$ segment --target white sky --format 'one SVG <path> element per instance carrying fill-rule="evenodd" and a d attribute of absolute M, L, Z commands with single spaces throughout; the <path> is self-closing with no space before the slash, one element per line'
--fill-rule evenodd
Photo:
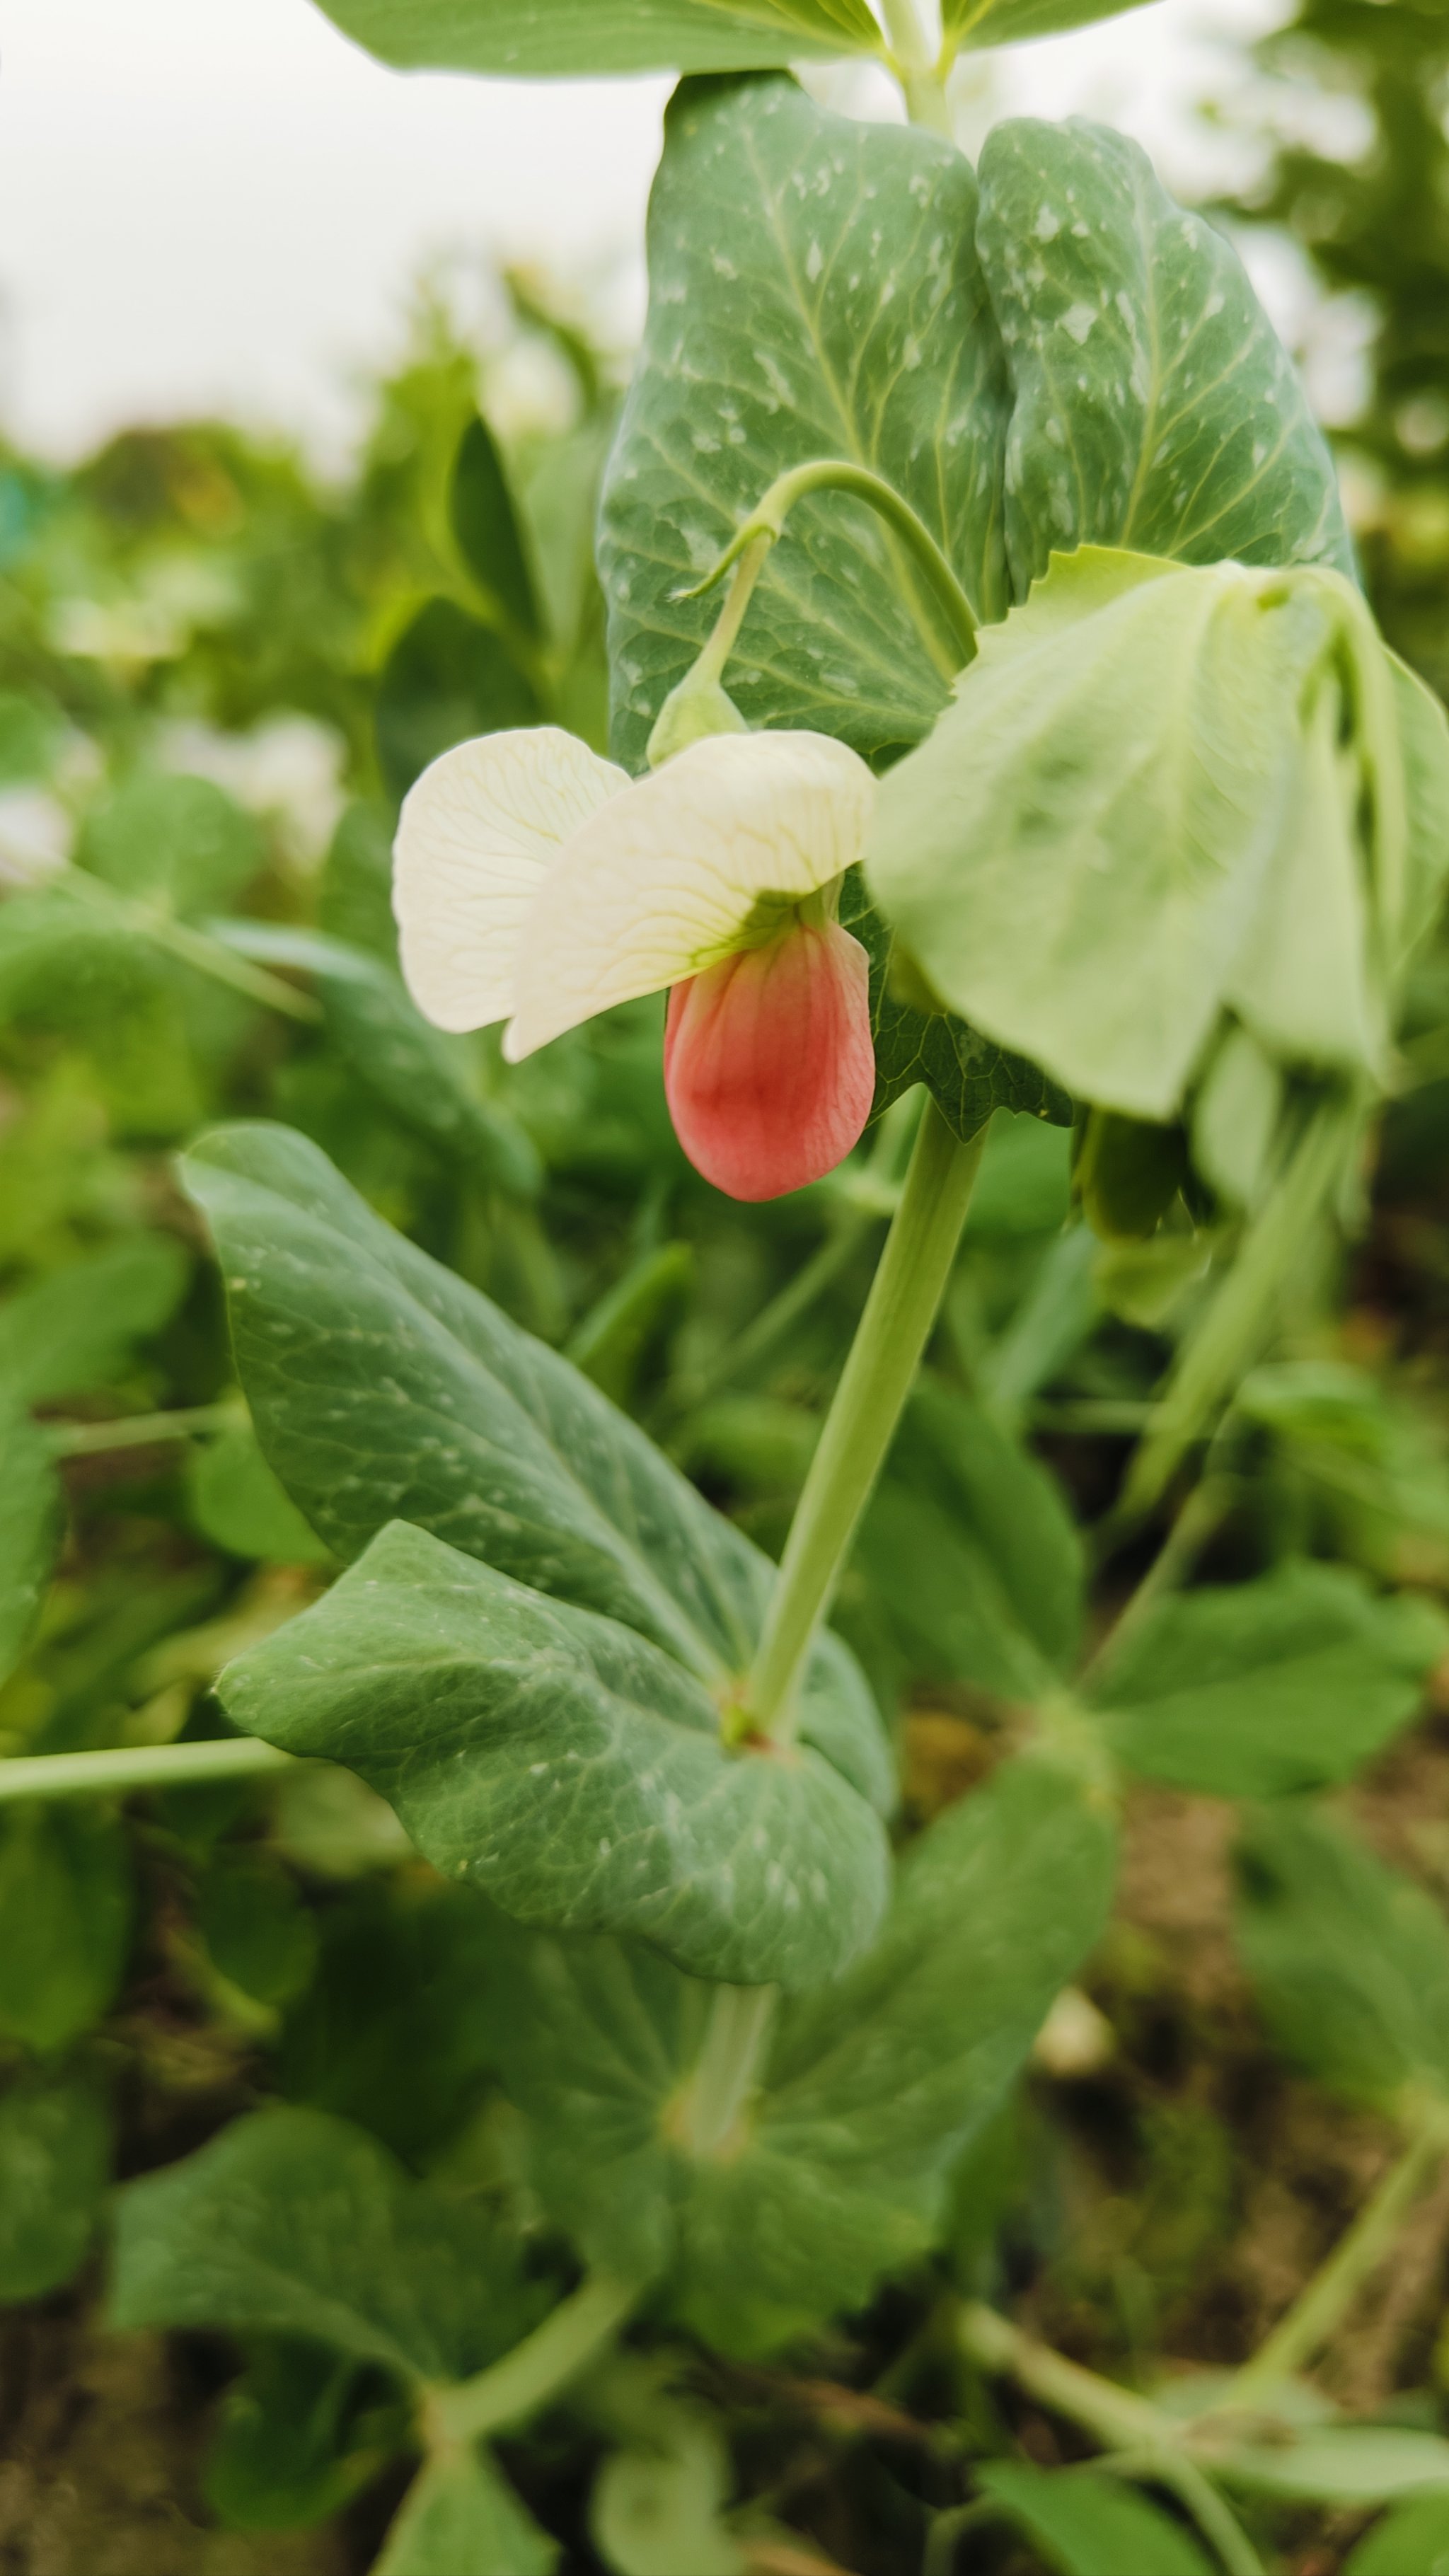
<path fill-rule="evenodd" d="M 625 330 L 640 309 L 640 230 L 668 81 L 520 84 L 388 73 L 346 43 L 308 0 L 0 0 L 0 419 L 14 436 L 71 455 L 121 423 L 220 408 L 333 446 L 351 419 L 350 381 L 394 346 L 407 280 L 436 255 L 495 253 L 541 260 L 573 284 L 609 283 Z M 1264 25 L 1276 0 L 1161 0 L 1136 15 L 972 65 L 962 139 L 1000 112 L 1104 114 L 1149 144 L 1169 180 L 1188 192 L 1210 185 L 1223 163 L 1192 119 L 1193 100 L 1233 85 L 1222 33 Z M 888 112 L 889 100 L 854 75 L 825 74 L 841 104 Z"/>

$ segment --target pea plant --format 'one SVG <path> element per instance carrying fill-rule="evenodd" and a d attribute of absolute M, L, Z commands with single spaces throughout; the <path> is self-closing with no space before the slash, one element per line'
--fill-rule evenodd
<path fill-rule="evenodd" d="M 324 2521 L 395 2462 L 382 2576 L 548 2576 L 564 2544 L 623 2576 L 799 2576 L 828 2567 L 731 2442 L 731 2403 L 912 2290 L 911 2329 L 860 2424 L 911 2424 L 926 2466 L 872 2525 L 870 2572 L 1051 2566 L 1073 2576 L 1265 2576 L 1311 2508 L 1348 2516 L 1354 2576 L 1428 2567 L 1449 2543 L 1449 2442 L 1421 2418 L 1367 2419 L 1306 2380 L 1449 2158 L 1449 1932 L 1435 1903 L 1322 1804 L 1407 1725 L 1449 1638 L 1428 1570 L 1384 1530 L 1449 1533 L 1449 1486 L 1411 1417 L 1322 1341 L 1449 869 L 1449 729 L 1439 702 L 1379 638 L 1328 451 L 1234 250 L 1107 127 L 1010 119 L 971 164 L 952 143 L 947 84 L 957 54 L 1097 16 L 1091 0 L 899 0 L 324 1 L 341 28 L 389 62 L 514 76 L 678 70 L 649 217 L 649 320 L 618 412 L 578 334 L 550 326 L 583 387 L 581 424 L 520 506 L 485 423 L 450 413 L 448 568 L 421 607 L 412 567 L 393 593 L 371 783 L 328 858 L 320 920 L 279 896 L 244 914 L 259 854 L 218 789 L 139 778 L 86 822 L 76 864 L 0 909 L 0 994 L 162 963 L 252 1028 L 317 1047 L 291 1077 L 263 1036 L 179 1168 L 223 1283 L 237 1388 L 117 1427 L 31 1418 L 176 1310 L 179 1230 L 82 1296 L 122 1300 L 92 1359 L 47 1372 L 45 1294 L 0 1305 L 6 1436 L 0 1641 L 22 1678 L 51 1670 L 59 1460 L 146 1438 L 203 1440 L 201 1529 L 232 1555 L 291 1569 L 179 1673 L 216 1699 L 96 1742 L 6 1717 L 0 2024 L 33 2057 L 0 2100 L 0 2159 L 22 2220 L 0 2220 L 0 2291 L 43 2294 L 81 2259 L 105 2176 L 95 2071 L 59 2063 L 106 2002 L 108 1942 L 130 1902 L 111 1801 L 148 1791 L 156 1866 L 202 1865 L 210 1989 L 255 2038 L 285 2013 L 280 2090 L 119 2191 L 107 2311 L 113 2328 L 224 2331 L 243 2345 L 207 2493 L 240 2529 Z M 1017 2322 L 1002 2230 L 1022 2146 L 1019 2078 L 1101 2022 L 1077 1985 L 1112 1915 L 1122 1808 L 1134 1781 L 1243 1806 L 1239 1952 L 1285 2055 L 1393 2128 L 1399 2153 L 1301 2293 L 1233 2367 L 1103 2376 Z M 826 1210 L 818 1245 L 702 1217 L 705 1273 L 768 1240 L 780 1274 L 725 1347 L 650 1373 L 695 1255 L 653 1230 L 570 1335 L 537 1206 L 551 1152 L 553 1241 L 581 1266 L 585 1196 L 618 1146 L 620 1069 L 666 1098 L 643 1161 L 706 1208 Z M 328 1921 L 319 1971 L 261 1842 L 221 1846 L 247 1801 L 338 1778 L 417 1875 L 411 1905 L 354 1909 L 341 1940 L 351 1987 L 393 1995 L 366 2084 L 325 2045 Z M 969 1785 L 901 1817 L 896 1711 L 920 1681 L 968 1695 L 984 1757 Z M 1111 1434 L 1109 1481 L 1070 1498 L 1026 1434 L 1110 1315 L 1059 1427 Z M 855 56 L 896 74 L 909 121 L 861 123 L 818 105 L 790 67 Z M 720 1398 L 765 1352 L 817 1327 L 824 1416 Z M 431 1198 L 346 1124 L 363 1095 L 450 1174 Z M 428 2104 L 460 2069 L 484 2109 L 445 2153 Z M 45 1919 L 51 2006 L 26 2008 L 24 1927 Z M 579 533 L 598 467 L 603 653 Z M 890 1219 L 850 1340 L 838 1293 Z M 1225 1580 L 1191 1578 L 1226 1531 Z"/>

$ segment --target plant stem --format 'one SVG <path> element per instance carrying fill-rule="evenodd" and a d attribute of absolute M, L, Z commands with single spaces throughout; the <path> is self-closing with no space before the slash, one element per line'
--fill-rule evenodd
<path fill-rule="evenodd" d="M 1162 1596 L 1182 1584 L 1202 1550 L 1230 1510 L 1238 1492 L 1237 1480 L 1224 1472 L 1205 1476 L 1180 1509 L 1164 1542 L 1117 1619 L 1078 1679 L 1099 1679 Z"/>
<path fill-rule="evenodd" d="M 1442 2113 L 1426 2118 L 1328 2258 L 1249 2362 L 1236 2374 L 1218 2412 L 1235 2410 L 1241 2403 L 1296 2375 L 1327 2341 L 1360 2290 L 1388 2256 L 1411 2209 L 1449 2151 L 1449 2127 Z"/>
<path fill-rule="evenodd" d="M 0 1759 L 0 1803 L 88 1794 L 123 1793 L 141 1788 L 167 1787 L 249 1776 L 291 1766 L 294 1757 L 267 1743 L 249 1737 L 229 1737 L 212 1740 Z"/>
<path fill-rule="evenodd" d="M 891 65 L 904 90 L 910 121 L 952 140 L 952 128 L 945 83 L 948 66 L 944 55 L 933 55 L 914 0 L 881 0 L 881 12 L 889 40 Z"/>
<path fill-rule="evenodd" d="M 1179 2442 L 1183 2428 L 1145 2399 L 1089 2371 L 1023 2333 L 997 2312 L 982 2303 L 969 2303 L 956 2321 L 959 2342 L 969 2358 L 994 2376 L 1008 2377 L 1045 2405 L 1085 2429 L 1108 2448 L 1147 2452 L 1153 2458 Z"/>
<path fill-rule="evenodd" d="M 717 2155 L 730 2139 L 761 2077 L 778 2001 L 776 1986 L 743 1988 L 721 1983 L 716 1987 L 704 2040 L 690 2083 L 680 2123 L 680 2139 L 692 2155 L 702 2159 Z"/>
<path fill-rule="evenodd" d="M 1351 1103 L 1333 1097 L 1320 1102 L 1306 1122 L 1280 1181 L 1249 1228 L 1228 1274 L 1198 1327 L 1183 1345 L 1149 1431 L 1138 1448 L 1112 1521 L 1115 1535 L 1145 1516 L 1160 1499 L 1185 1453 L 1200 1434 L 1213 1411 L 1251 1363 L 1269 1331 L 1285 1277 L 1291 1271 L 1343 1165 L 1354 1115 Z"/>
<path fill-rule="evenodd" d="M 740 567 L 723 616 L 696 668 L 718 680 L 737 634 L 749 597 L 769 549 L 783 535 L 786 517 L 798 501 L 822 490 L 839 490 L 873 508 L 913 552 L 947 617 L 964 665 L 975 656 L 978 621 L 975 609 L 945 555 L 914 510 L 888 482 L 868 469 L 842 460 L 819 459 L 789 470 L 772 484 L 709 573 L 683 598 L 704 596 L 737 562 Z M 715 648 L 726 619 L 733 615 L 741 578 L 747 576 L 747 587 L 726 646 L 718 655 Z"/>
<path fill-rule="evenodd" d="M 1228 2576 L 1266 2576 L 1260 2555 L 1222 2495 L 1195 2462 L 1181 2456 L 1164 2456 L 1154 2464 L 1151 2473 L 1160 2483 L 1174 2489 L 1203 2534 L 1216 2549 Z"/>
<path fill-rule="evenodd" d="M 984 1127 L 967 1145 L 957 1141 L 933 1099 L 925 1109 L 897 1210 L 860 1323 L 800 1497 L 742 1703 L 756 1729 L 784 1744 L 794 1735 L 796 1686 L 819 1622 L 825 1613 L 924 1352 L 952 1266 L 985 1140 Z"/>
<path fill-rule="evenodd" d="M 47 1422 L 41 1425 L 55 1454 L 62 1456 L 86 1456 L 186 1439 L 209 1432 L 236 1428 L 247 1420 L 245 1410 L 231 1400 L 219 1404 L 175 1411 L 125 1417 L 94 1423 Z"/>
<path fill-rule="evenodd" d="M 431 2446 L 466 2443 L 511 2427 L 535 2413 L 574 2379 L 618 2332 L 641 2295 L 641 2285 L 600 2273 L 591 2275 L 506 2357 L 464 2383 L 430 2392 L 425 2411 Z"/>

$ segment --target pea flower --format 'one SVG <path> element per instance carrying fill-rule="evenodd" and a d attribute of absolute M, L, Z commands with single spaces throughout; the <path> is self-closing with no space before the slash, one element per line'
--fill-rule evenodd
<path fill-rule="evenodd" d="M 841 876 L 862 854 L 875 788 L 867 766 L 839 741 L 809 732 L 715 734 L 694 742 L 637 783 L 561 729 L 543 727 L 488 735 L 445 752 L 417 781 L 404 803 L 395 849 L 394 894 L 404 975 L 418 1005 L 437 1026 L 457 1032 L 508 1019 L 503 1053 L 514 1062 L 612 1005 L 670 987 L 664 1044 L 664 1083 L 676 1133 L 697 1170 L 737 1200 L 767 1200 L 824 1175 L 855 1145 L 869 1114 L 875 1085 L 866 953 L 836 919 Z"/>

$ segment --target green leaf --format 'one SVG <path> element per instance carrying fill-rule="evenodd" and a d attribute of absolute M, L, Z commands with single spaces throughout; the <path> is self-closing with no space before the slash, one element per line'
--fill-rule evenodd
<path fill-rule="evenodd" d="M 1285 2052 L 1338 2092 L 1393 2107 L 1408 2090 L 1449 2095 L 1449 1926 L 1424 1891 L 1380 1862 L 1345 1829 L 1313 1811 L 1284 1806 L 1256 1815 L 1241 1841 L 1237 1939 L 1264 2016 Z"/>
<path fill-rule="evenodd" d="M 1090 548 L 1056 560 L 1027 603 L 988 631 L 935 734 L 882 781 L 866 869 L 873 896 L 943 1000 L 1002 1043 L 1034 1057 L 1074 1093 L 1145 1120 L 1173 1117 L 1211 1028 L 1250 954 L 1296 774 L 1298 708 L 1308 670 L 1332 649 L 1339 605 L 1321 574 L 1310 596 L 1230 564 L 1203 571 Z"/>
<path fill-rule="evenodd" d="M 349 35 L 385 60 L 403 67 L 429 66 L 487 73 L 578 76 L 671 69 L 716 73 L 881 48 L 880 30 L 862 0 L 322 0 L 328 14 Z"/>
<path fill-rule="evenodd" d="M 306 1986 L 315 1963 L 317 1943 L 313 1919 L 289 1874 L 262 1850 L 222 1850 L 207 1871 L 200 1891 L 198 1926 L 212 1962 L 222 1976 L 248 1996 L 269 2007 L 284 2004 Z"/>
<path fill-rule="evenodd" d="M 408 2177 L 384 2148 L 346 2123 L 306 2109 L 268 2109 L 236 2119 L 200 2152 L 127 2186 L 119 2196 L 111 2321 L 117 2328 L 209 2327 L 300 2336 L 385 2368 L 411 2384 L 456 2381 L 485 2366 L 522 2337 L 536 2320 L 537 2296 L 521 2279 L 517 2241 L 498 2219 Z"/>
<path fill-rule="evenodd" d="M 523 1921 L 646 1936 L 685 1969 L 738 1982 L 801 1985 L 834 1975 L 868 1940 L 885 1904 L 889 1854 L 878 1816 L 825 1759 L 807 1746 L 786 1756 L 730 1750 L 721 1740 L 718 1705 L 697 1679 L 633 1629 L 531 1591 L 403 1522 L 392 1524 L 320 1603 L 225 1671 L 217 1688 L 233 1723 L 295 1752 L 343 1760 L 393 1805 L 418 1846 L 446 1876 L 466 1879 Z"/>
<path fill-rule="evenodd" d="M 1006 352 L 1014 401 L 1006 465 L 1006 537 L 1016 595 L 1046 570 L 1051 551 L 1103 544 L 1194 563 L 1325 564 L 1353 576 L 1353 557 L 1332 461 L 1291 362 L 1263 313 L 1234 250 L 1203 218 L 1185 213 L 1163 192 L 1141 147 L 1109 129 L 1075 119 L 1062 126 L 1022 118 L 994 128 L 981 153 L 979 250 Z"/>
<path fill-rule="evenodd" d="M 543 628 L 527 546 L 497 444 L 485 419 L 479 415 L 466 428 L 454 462 L 449 489 L 449 518 L 454 540 L 474 580 L 504 621 L 535 642 L 542 640 Z"/>
<path fill-rule="evenodd" d="M 63 876 L 52 883 L 7 897 L 0 907 L 0 1012 L 21 1017 L 33 1014 L 56 1018 L 68 1026 L 87 1026 L 98 1012 L 117 1004 L 133 1004 L 154 994 L 166 970 L 158 950 L 139 928 L 117 917 L 117 908 L 86 898 L 75 882 Z"/>
<path fill-rule="evenodd" d="M 391 2527 L 374 2576 L 485 2576 L 550 2576 L 560 2557 L 557 2545 L 532 2519 L 487 2453 L 473 2448 L 428 2462 L 415 2481 Z"/>
<path fill-rule="evenodd" d="M 1351 2552 L 1344 2566 L 1344 2576 L 1449 2576 L 1449 2496 L 1435 2497 L 1399 2508 L 1387 2514 Z"/>
<path fill-rule="evenodd" d="M 1110 1895 L 1114 1838 L 1109 1814 L 1082 1782 L 1035 1760 L 1007 1764 L 986 1789 L 942 1815 L 905 1857 L 885 1931 L 869 1954 L 830 1989 L 785 2005 L 767 2062 L 763 2093 L 715 2157 L 688 2153 L 680 2106 L 703 2039 L 711 1995 L 646 1950 L 609 1942 L 516 1934 L 501 1958 L 495 2001 L 503 2079 L 532 2126 L 534 2180 L 549 2211 L 590 2257 L 642 2274 L 669 2274 L 673 2306 L 692 2329 L 732 2350 L 762 2350 L 865 2300 L 882 2274 L 917 2257 L 939 2226 L 952 2165 L 998 2105 L 1054 1997 L 1097 1937 Z"/>
<path fill-rule="evenodd" d="M 1008 1053 L 951 1012 L 923 1012 L 893 992 L 891 982 L 895 935 L 869 901 L 861 870 L 851 869 L 842 890 L 840 921 L 865 947 L 870 963 L 870 1004 L 877 1076 L 872 1121 L 917 1083 L 924 1082 L 957 1137 L 968 1143 L 998 1109 L 1021 1112 L 1067 1127 L 1073 1112 L 1069 1098 L 1031 1062 Z"/>
<path fill-rule="evenodd" d="M 360 2365 L 309 2343 L 262 2337 L 254 2346 L 242 2375 L 226 2390 L 202 2473 L 202 2491 L 212 2514 L 229 2530 L 269 2532 L 310 2528 L 338 2513 L 383 2464 L 378 2453 L 365 2447 L 366 2423 L 354 2423 Z"/>
<path fill-rule="evenodd" d="M 0 2096 L 0 2303 L 33 2300 L 70 2281 L 90 2248 L 109 2184 L 111 2148 L 110 2118 L 102 2095 L 88 2075 L 23 2075 Z"/>
<path fill-rule="evenodd" d="M 0 2032 L 43 2055 L 60 2051 L 101 2019 L 115 1998 L 125 1968 L 133 1916 L 132 1870 L 125 1831 L 114 1818 L 91 1806 L 16 1804 L 0 1816 Z"/>
<path fill-rule="evenodd" d="M 1193 2539 L 1144 2496 L 1089 2469 L 1051 2472 L 1016 2462 L 992 2462 L 976 2470 L 976 2484 L 1043 2549 L 1052 2567 L 1067 2576 L 1160 2576 L 1208 2576 L 1209 2564 Z"/>
<path fill-rule="evenodd" d="M 23 1412 L 0 1401 L 0 1682 L 8 1676 L 27 1644 L 54 1565 L 61 1525 L 61 1496 L 49 1442 Z"/>
<path fill-rule="evenodd" d="M 1428 930 L 1441 906 L 1449 864 L 1449 720 L 1438 697 L 1391 651 L 1386 655 L 1393 680 L 1405 763 L 1409 834 L 1404 939 L 1406 949 Z"/>
<path fill-rule="evenodd" d="M 1449 1646 L 1449 1628 L 1440 1612 L 1425 1600 L 1383 1598 L 1345 1569 L 1300 1562 L 1250 1584 L 1196 1591 L 1158 1603 L 1104 1668 L 1089 1693 L 1104 1733 L 1117 1756 L 1139 1775 L 1204 1795 L 1262 1798 L 1312 1789 L 1347 1779 L 1414 1715 L 1426 1676 Z"/>
<path fill-rule="evenodd" d="M 77 852 L 78 863 L 123 894 L 140 897 L 168 913 L 184 916 L 223 908 L 262 867 L 266 846 L 260 825 L 215 783 L 203 778 L 162 774 L 136 776 L 88 814 Z"/>
<path fill-rule="evenodd" d="M 532 682 L 519 665 L 506 639 L 446 597 L 427 601 L 399 637 L 380 676 L 374 705 L 378 758 L 388 790 L 399 801 L 430 762 L 457 743 L 482 734 L 538 723 L 542 710 Z"/>
<path fill-rule="evenodd" d="M 347 807 L 339 822 L 323 868 L 319 892 L 319 923 L 323 933 L 351 948 L 361 949 L 395 966 L 399 947 L 391 900 L 393 821 L 389 811 L 377 802 L 358 802 Z"/>
<path fill-rule="evenodd" d="M 267 1464 L 249 1427 L 240 1427 L 194 1449 L 187 1468 L 188 1497 L 193 1520 L 200 1533 L 225 1552 L 247 1559 L 285 1565 L 331 1563 L 331 1551 L 318 1539 Z"/>
<path fill-rule="evenodd" d="M 747 2563 L 742 2545 L 723 2527 L 719 2517 L 729 2493 L 728 2453 L 717 2425 L 700 2411 L 659 2404 L 651 2447 L 632 2447 L 612 2453 L 600 2471 L 591 2500 L 590 2531 L 600 2555 L 617 2576 L 743 2576 Z"/>
<path fill-rule="evenodd" d="M 822 456 L 866 465 L 896 487 L 943 546 L 983 617 L 1000 616 L 1006 596 L 1000 501 L 1007 386 L 973 244 L 977 188 L 968 162 L 925 133 L 848 120 L 819 109 L 791 82 L 777 79 L 681 92 L 671 106 L 649 221 L 651 300 L 646 336 L 603 487 L 599 564 L 609 606 L 616 753 L 637 769 L 658 710 L 713 628 L 719 600 L 683 601 L 781 471 Z M 750 724 L 809 727 L 842 737 L 866 754 L 921 738 L 942 706 L 961 655 L 912 561 L 865 506 L 828 492 L 796 507 L 756 589 L 727 682 Z"/>
<path fill-rule="evenodd" d="M 310 1143 L 284 1129 L 262 1125 L 215 1131 L 186 1159 L 186 1181 L 211 1221 L 227 1286 L 237 1361 L 263 1450 L 300 1509 L 341 1560 L 350 1563 L 391 1520 L 403 1517 L 514 1579 L 634 1626 L 715 1690 L 746 1669 L 774 1575 L 770 1563 L 705 1502 L 647 1438 L 574 1368 L 510 1322 L 486 1298 L 385 1227 Z M 853 1660 L 828 1637 L 813 1657 L 802 1732 L 865 1797 L 888 1808 L 894 1780 L 878 1717 Z"/>
<path fill-rule="evenodd" d="M 542 1180 L 541 1161 L 528 1135 L 512 1116 L 482 1099 L 472 1081 L 473 1059 L 467 1041 L 444 1036 L 419 1011 L 395 967 L 377 957 L 323 934 L 265 923 L 217 922 L 208 927 L 229 946 L 262 964 L 294 966 L 314 976 L 322 997 L 329 1036 L 352 1073 L 373 1096 L 419 1138 L 482 1179 L 520 1197 L 536 1196 Z"/>
<path fill-rule="evenodd" d="M 1449 2442 L 1432 2433 L 1388 2427 L 1349 2424 L 1308 2428 L 1271 2442 L 1235 2444 L 1217 2454 L 1215 2464 L 1223 2478 L 1254 2493 L 1342 2505 L 1373 2505 L 1422 2489 L 1449 2491 Z M 1421 2561 L 1415 2576 L 1428 2576 Z"/>
<path fill-rule="evenodd" d="M 914 1672 L 928 1679 L 967 1681 L 1008 1697 L 1038 1697 L 1074 1658 L 1081 1627 L 1085 1568 L 1077 1529 L 1053 1479 L 991 1414 L 945 1386 L 929 1382 L 917 1389 L 892 1449 L 887 1475 L 869 1509 L 857 1544 L 856 1565 L 868 1575 Z"/>
<path fill-rule="evenodd" d="M 29 1404 L 86 1392 L 126 1373 L 134 1343 L 159 1331 L 175 1311 L 187 1284 L 190 1266 L 184 1248 L 174 1236 L 148 1232 L 119 1241 L 100 1252 L 36 1279 L 0 1304 L 0 1388 Z"/>

